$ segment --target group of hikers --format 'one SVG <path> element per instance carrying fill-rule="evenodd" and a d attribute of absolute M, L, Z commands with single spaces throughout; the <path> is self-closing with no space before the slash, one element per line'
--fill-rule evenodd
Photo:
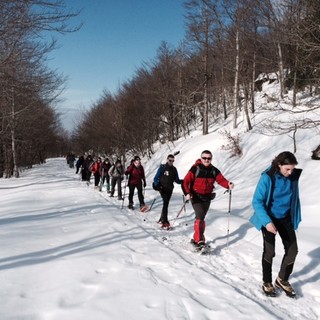
<path fill-rule="evenodd" d="M 301 220 L 300 204 L 298 182 L 302 170 L 295 168 L 298 162 L 292 152 L 284 151 L 274 158 L 270 166 L 262 173 L 253 196 L 252 202 L 254 213 L 250 221 L 263 235 L 262 272 L 263 279 L 262 290 L 267 296 L 276 296 L 275 286 L 282 289 L 288 296 L 295 297 L 295 292 L 288 280 L 293 270 L 293 266 L 298 252 L 296 233 L 295 232 Z M 190 201 L 195 212 L 194 229 L 192 243 L 197 247 L 203 247 L 205 243 L 205 231 L 206 225 L 205 218 L 211 203 L 215 196 L 214 187 L 215 182 L 230 191 L 234 188 L 234 184 L 225 178 L 218 168 L 212 165 L 212 153 L 208 150 L 204 150 L 188 171 L 183 180 L 179 178 L 178 170 L 174 165 L 175 157 L 172 153 L 167 156 L 166 163 L 160 165 L 153 179 L 152 187 L 160 193 L 163 203 L 161 214 L 159 220 L 162 228 L 169 229 L 170 225 L 168 218 L 168 208 L 174 187 L 174 182 L 181 185 L 185 198 L 185 203 Z M 85 158 L 80 156 L 76 164 L 77 174 L 81 168 L 82 180 L 89 182 L 93 173 L 95 188 L 99 188 L 99 183 L 106 184 L 107 190 L 113 198 L 116 184 L 118 199 L 123 201 L 121 182 L 126 175 L 129 192 L 129 208 L 133 209 L 133 198 L 135 189 L 137 189 L 140 208 L 145 207 L 144 198 L 144 190 L 146 186 L 145 172 L 139 156 L 135 156 L 125 171 L 120 159 L 112 165 L 107 157 L 103 162 L 99 156 L 95 162 L 90 154 Z M 285 251 L 277 278 L 274 286 L 272 280 L 272 264 L 275 253 L 275 241 L 276 234 L 280 235 Z"/>

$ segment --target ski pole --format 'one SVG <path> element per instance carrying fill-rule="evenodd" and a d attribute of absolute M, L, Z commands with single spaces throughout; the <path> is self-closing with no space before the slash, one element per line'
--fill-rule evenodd
<path fill-rule="evenodd" d="M 126 193 L 126 189 L 128 182 L 127 184 L 128 180 L 127 178 L 124 185 L 123 197 L 122 202 L 121 209 L 123 209 L 124 203 Z"/>
<path fill-rule="evenodd" d="M 185 202 L 185 197 L 183 193 L 183 196 L 182 194 L 183 202 Z M 186 206 L 184 206 L 184 211 L 186 214 Z"/>
<path fill-rule="evenodd" d="M 153 200 L 148 210 L 148 211 L 152 211 L 151 210 L 157 198 L 157 195 Z"/>
<path fill-rule="evenodd" d="M 179 217 L 181 213 L 184 209 L 186 205 L 189 201 L 190 200 L 186 200 L 186 202 L 185 200 L 182 206 L 178 212 L 177 215 L 174 220 L 172 224 L 172 228 L 175 223 L 178 217 Z"/>
<path fill-rule="evenodd" d="M 227 233 L 227 247 L 228 249 L 229 241 L 229 230 L 230 222 L 231 206 L 231 196 L 232 194 L 231 189 L 226 190 L 229 192 L 229 199 L 228 214 L 228 218 Z"/>

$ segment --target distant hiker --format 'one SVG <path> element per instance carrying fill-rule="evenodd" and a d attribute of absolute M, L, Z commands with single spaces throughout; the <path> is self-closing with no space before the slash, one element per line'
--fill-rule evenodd
<path fill-rule="evenodd" d="M 101 182 L 103 186 L 106 181 L 106 189 L 109 194 L 110 192 L 110 178 L 109 171 L 112 165 L 111 164 L 108 158 L 106 158 L 103 162 L 101 168 L 101 177 L 102 181 Z"/>
<path fill-rule="evenodd" d="M 285 291 L 288 296 L 295 296 L 295 292 L 288 280 L 293 270 L 294 263 L 298 252 L 297 240 L 295 232 L 301 220 L 301 216 L 298 181 L 302 171 L 302 169 L 295 168 L 298 163 L 295 157 L 291 152 L 286 151 L 279 154 L 272 162 L 270 167 L 263 171 L 260 178 L 255 191 L 252 202 L 254 210 L 254 214 L 249 220 L 257 229 L 262 231 L 263 241 L 262 268 L 263 283 L 262 288 L 265 293 L 270 296 L 275 296 L 276 292 L 272 282 L 272 264 L 275 253 L 275 237 L 278 232 L 283 242 L 285 252 L 278 275 L 275 282 L 275 285 Z"/>
<path fill-rule="evenodd" d="M 234 185 L 233 183 L 228 181 L 221 173 L 218 169 L 211 164 L 212 158 L 212 153 L 205 149 L 201 154 L 201 158 L 196 161 L 186 175 L 183 181 L 183 190 L 186 196 L 186 201 L 190 199 L 195 213 L 194 230 L 193 241 L 194 245 L 200 247 L 205 246 L 205 238 L 204 234 L 205 230 L 205 217 L 209 209 L 211 201 L 215 198 L 215 193 L 213 193 L 214 187 L 214 183 L 216 182 L 223 187 L 227 189 L 233 189 Z"/>
<path fill-rule="evenodd" d="M 130 177 L 128 179 L 129 195 L 128 200 L 129 198 L 129 203 L 128 207 L 133 210 L 133 201 L 134 191 L 136 187 L 138 192 L 138 197 L 140 205 L 140 210 L 144 210 L 145 205 L 144 200 L 143 190 L 146 186 L 146 182 L 144 170 L 143 166 L 141 165 L 141 161 L 140 157 L 136 156 L 135 156 L 130 165 L 125 172 L 125 175 Z"/>
<path fill-rule="evenodd" d="M 180 180 L 179 177 L 178 172 L 176 168 L 173 164 L 175 159 L 173 154 L 168 155 L 166 164 L 162 164 L 158 169 L 153 181 L 153 188 L 158 191 L 159 191 L 161 196 L 163 200 L 163 205 L 161 215 L 159 221 L 162 225 L 162 228 L 169 228 L 170 224 L 168 220 L 168 210 L 169 202 L 171 198 L 173 192 L 174 186 L 174 182 L 181 184 L 183 180 Z"/>
<path fill-rule="evenodd" d="M 91 170 L 91 166 L 92 166 L 94 162 L 92 157 L 90 154 L 85 158 L 83 167 L 84 173 L 83 177 L 86 179 L 84 180 L 88 182 L 86 183 L 90 183 L 91 175 L 92 174 Z"/>
<path fill-rule="evenodd" d="M 67 158 L 66 156 L 67 160 L 67 164 L 68 164 L 70 168 L 74 168 L 75 156 L 73 153 L 68 153 Z"/>
<path fill-rule="evenodd" d="M 76 172 L 74 173 L 78 174 L 80 169 L 80 167 L 81 169 L 84 163 L 84 157 L 82 154 L 78 159 L 76 163 Z"/>
<path fill-rule="evenodd" d="M 113 166 L 112 165 L 109 171 L 109 174 L 111 178 L 111 188 L 110 197 L 113 197 L 114 195 L 115 189 L 115 185 L 117 185 L 118 196 L 118 200 L 123 200 L 122 195 L 121 181 L 123 180 L 124 176 L 124 169 L 120 159 L 118 159 Z"/>
<path fill-rule="evenodd" d="M 101 168 L 102 164 L 101 157 L 98 157 L 97 159 L 92 165 L 90 169 L 91 171 L 94 175 L 94 185 L 96 189 L 100 187 L 99 186 L 101 175 Z"/>

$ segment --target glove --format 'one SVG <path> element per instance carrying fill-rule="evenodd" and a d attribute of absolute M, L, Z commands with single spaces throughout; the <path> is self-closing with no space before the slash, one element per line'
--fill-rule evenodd
<path fill-rule="evenodd" d="M 143 184 L 144 188 L 146 187 L 146 183 L 145 180 Z"/>

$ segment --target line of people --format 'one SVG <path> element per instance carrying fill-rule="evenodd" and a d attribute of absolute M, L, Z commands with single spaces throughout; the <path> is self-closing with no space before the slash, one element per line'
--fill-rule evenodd
<path fill-rule="evenodd" d="M 249 220 L 262 234 L 263 242 L 262 265 L 262 274 L 263 278 L 262 289 L 267 296 L 276 296 L 275 286 L 282 289 L 288 296 L 293 297 L 297 294 L 288 280 L 293 271 L 293 268 L 298 251 L 296 231 L 301 220 L 301 213 L 298 183 L 302 170 L 296 168 L 297 160 L 291 152 L 284 151 L 274 158 L 270 166 L 262 173 L 253 196 L 254 215 Z M 205 243 L 205 218 L 211 203 L 215 196 L 214 189 L 214 183 L 216 182 L 223 187 L 230 190 L 234 188 L 234 184 L 226 179 L 218 169 L 212 165 L 212 153 L 208 150 L 204 150 L 188 172 L 183 180 L 179 180 L 178 171 L 173 165 L 174 155 L 168 155 L 166 164 L 160 166 L 153 180 L 153 187 L 160 192 L 163 202 L 162 212 L 159 220 L 164 226 L 168 226 L 168 206 L 172 193 L 174 182 L 181 184 L 186 201 L 190 201 L 195 213 L 193 243 L 200 246 Z M 272 281 L 272 265 L 275 254 L 275 238 L 278 233 L 284 246 L 284 254 L 278 275 L 273 286 Z"/>
<path fill-rule="evenodd" d="M 275 253 L 275 240 L 276 234 L 280 235 L 285 250 L 279 273 L 276 279 L 275 285 L 284 290 L 288 296 L 295 296 L 295 292 L 288 280 L 293 270 L 293 266 L 298 252 L 296 231 L 301 220 L 301 214 L 298 183 L 302 170 L 295 168 L 298 162 L 292 152 L 284 151 L 274 158 L 271 164 L 262 174 L 255 191 L 252 203 L 255 212 L 249 221 L 262 233 L 263 241 L 262 268 L 263 278 L 262 291 L 270 296 L 275 296 L 275 289 L 272 283 L 272 264 Z M 175 157 L 171 154 L 166 158 L 166 163 L 160 165 L 154 177 L 152 187 L 160 193 L 163 203 L 161 214 L 158 222 L 165 228 L 170 227 L 168 216 L 168 209 L 175 183 L 180 184 L 184 193 L 186 202 L 190 201 L 195 213 L 193 243 L 197 246 L 202 246 L 205 242 L 205 217 L 215 196 L 215 181 L 224 188 L 230 190 L 234 189 L 234 184 L 225 178 L 218 168 L 212 165 L 212 153 L 208 150 L 204 150 L 188 171 L 183 180 L 179 178 L 178 170 L 174 165 Z M 97 187 L 101 176 L 106 178 L 101 181 L 107 181 L 107 188 L 109 192 L 109 180 L 111 176 L 111 185 L 110 196 L 114 195 L 116 184 L 118 189 L 118 198 L 123 200 L 121 182 L 126 175 L 129 189 L 129 208 L 133 209 L 133 199 L 135 188 L 137 190 L 140 207 L 145 206 L 144 199 L 144 189 L 146 185 L 145 173 L 139 156 L 135 156 L 125 171 L 119 159 L 113 166 L 107 158 L 102 164 L 99 157 L 95 163 L 90 155 L 83 162 L 82 167 L 86 174 L 83 180 L 90 181 L 92 171 L 95 177 L 95 186 Z"/>
<path fill-rule="evenodd" d="M 122 189 L 122 182 L 125 176 L 127 180 L 126 185 L 129 189 L 129 193 L 128 197 L 129 203 L 128 208 L 133 209 L 133 199 L 135 190 L 136 188 L 139 201 L 140 208 L 145 208 L 144 194 L 144 190 L 146 186 L 146 181 L 144 169 L 141 164 L 141 160 L 139 156 L 135 156 L 131 161 L 130 165 L 125 170 L 120 159 L 116 160 L 113 165 L 107 157 L 103 162 L 100 156 L 95 161 L 91 155 L 86 155 L 88 157 L 80 156 L 76 164 L 76 173 L 78 173 L 81 169 L 82 181 L 87 181 L 89 184 L 93 173 L 94 179 L 94 188 L 102 190 L 102 186 L 106 183 L 106 189 L 109 194 L 110 192 L 110 197 L 114 197 L 115 192 L 117 188 L 117 194 L 118 200 L 124 200 Z"/>

